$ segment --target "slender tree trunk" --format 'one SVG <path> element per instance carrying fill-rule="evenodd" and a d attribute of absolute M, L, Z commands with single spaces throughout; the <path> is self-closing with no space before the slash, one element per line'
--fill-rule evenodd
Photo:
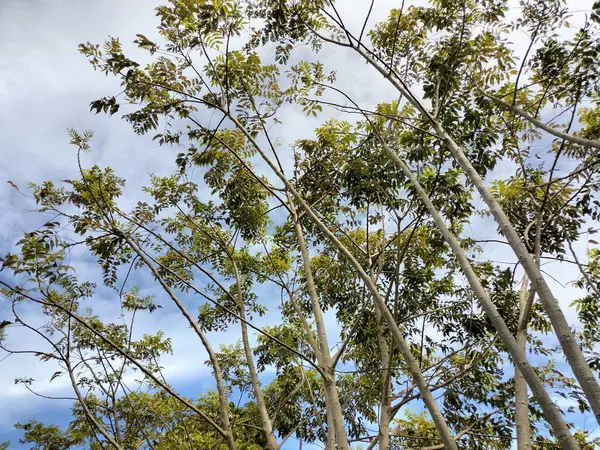
<path fill-rule="evenodd" d="M 243 294 L 241 290 L 241 285 L 237 268 L 235 268 L 236 274 L 236 282 L 238 290 L 238 304 L 240 311 L 240 315 L 243 319 L 240 323 L 242 335 L 242 342 L 250 376 L 251 383 L 255 397 L 257 407 L 269 450 L 279 450 L 279 446 L 273 432 L 273 427 L 264 398 L 253 357 L 249 339 L 247 326 L 245 322 L 246 318 L 246 314 L 245 305 L 243 301 Z"/>
<path fill-rule="evenodd" d="M 326 437 L 326 450 L 336 450 L 336 433 L 334 421 L 334 416 L 331 412 L 331 404 L 330 406 L 331 401 L 329 397 L 325 393 L 326 415 L 327 430 Z"/>
<path fill-rule="evenodd" d="M 292 292 L 288 290 L 288 292 L 293 308 L 300 319 L 310 345 L 314 352 L 319 364 L 319 367 L 323 370 L 322 358 L 319 346 L 313 336 L 313 331 L 306 318 L 303 311 L 300 309 L 295 300 Z M 333 423 L 333 416 L 330 412 L 331 410 L 329 397 L 326 391 L 324 392 L 327 428 L 325 428 L 319 412 L 318 414 L 318 418 L 325 437 L 325 446 L 326 450 L 335 450 L 336 440 L 335 429 Z M 313 404 L 316 408 L 316 403 L 312 395 L 311 387 L 307 380 L 304 378 L 309 390 Z"/>
<path fill-rule="evenodd" d="M 526 381 L 516 365 L 515 368 L 515 416 L 517 435 L 517 446 L 518 450 L 532 450 L 528 395 L 528 389 Z M 525 352 L 527 341 L 527 325 L 524 316 L 527 307 L 529 292 L 529 281 L 526 274 L 522 282 L 519 298 L 520 315 L 516 338 L 518 346 Z M 521 324 L 525 322 L 524 326 Z"/>
<path fill-rule="evenodd" d="M 221 368 L 215 353 L 210 344 L 206 335 L 203 332 L 201 337 L 203 344 L 209 355 L 209 359 L 214 371 L 217 388 L 217 392 L 219 399 L 219 415 L 222 423 L 222 427 L 227 431 L 227 435 L 226 440 L 229 450 L 236 450 L 236 446 L 230 421 L 229 415 L 230 413 L 226 390 L 224 386 Z"/>
<path fill-rule="evenodd" d="M 596 379 L 583 354 L 556 299 L 537 265 L 525 246 L 508 218 L 462 150 L 445 130 L 441 124 L 430 114 L 422 104 L 404 85 L 360 47 L 352 46 L 360 54 L 403 94 L 430 123 L 438 137 L 444 140 L 448 148 L 468 178 L 476 188 L 484 201 L 488 206 L 503 235 L 504 235 L 527 274 L 549 318 L 566 357 L 590 405 L 599 424 L 600 424 L 600 385 Z"/>
<path fill-rule="evenodd" d="M 390 348 L 386 336 L 386 330 L 381 313 L 376 309 L 376 314 L 378 338 L 378 343 L 381 355 L 381 398 L 378 435 L 379 450 L 390 450 L 390 424 L 392 417 L 391 394 L 390 390 L 391 386 L 391 359 Z"/>
<path fill-rule="evenodd" d="M 295 226 L 295 230 L 303 261 L 307 287 L 309 294 L 317 331 L 319 347 L 321 357 L 322 368 L 325 375 L 324 378 L 325 394 L 328 400 L 328 424 L 330 415 L 331 416 L 336 437 L 337 445 L 340 450 L 348 450 L 349 446 L 344 422 L 343 415 L 336 383 L 334 369 L 321 308 L 319 299 L 313 277 L 311 264 L 309 255 L 301 224 L 291 200 L 289 203 Z"/>
<path fill-rule="evenodd" d="M 317 405 L 310 382 L 303 371 L 301 371 L 302 378 L 307 387 L 308 392 L 313 406 L 316 410 L 315 415 L 316 416 L 323 433 L 323 435 L 326 441 L 326 450 L 335 450 L 335 434 L 334 429 L 329 417 L 326 417 L 327 425 L 326 429 L 322 417 L 322 413 L 317 407 Z M 328 401 L 325 396 L 326 410 L 328 409 Z"/>
<path fill-rule="evenodd" d="M 83 410 L 86 417 L 92 428 L 95 428 L 108 442 L 115 450 L 123 450 L 123 448 L 120 444 L 95 417 L 88 407 L 87 403 L 79 388 L 77 381 L 75 377 L 73 368 L 70 362 L 70 336 L 67 340 L 67 353 L 64 358 L 65 364 L 70 381 L 79 403 Z M 116 422 L 115 428 L 120 425 Z M 70 319 L 69 321 L 69 328 L 70 326 Z"/>
<path fill-rule="evenodd" d="M 192 328 L 199 337 L 209 356 L 209 360 L 213 366 L 219 400 L 219 414 L 222 424 L 223 436 L 225 439 L 229 450 L 237 450 L 229 417 L 229 406 L 227 398 L 227 394 L 224 386 L 221 368 L 207 336 L 187 310 L 183 304 L 156 269 L 142 249 L 129 237 L 125 236 L 126 241 L 132 249 L 140 258 L 153 274 L 163 289 L 171 299 L 186 319 Z"/>
<path fill-rule="evenodd" d="M 115 436 L 116 440 L 119 444 L 123 444 L 123 440 L 119 422 L 119 418 L 116 409 L 116 394 L 113 389 L 111 393 L 111 414 L 113 418 L 115 432 Z"/>
<path fill-rule="evenodd" d="M 501 232 L 507 239 L 519 261 L 523 266 L 531 281 L 533 289 L 537 293 L 547 315 L 550 320 L 565 355 L 593 411 L 597 421 L 600 425 L 600 386 L 589 366 L 577 341 L 571 330 L 558 302 L 537 265 L 518 235 L 508 218 L 498 203 L 461 150 L 456 144 L 443 130 L 438 123 L 436 130 L 446 140 L 451 151 L 490 209 L 500 227 Z"/>
<path fill-rule="evenodd" d="M 524 376 L 541 407 L 545 418 L 551 426 L 561 445 L 566 449 L 573 450 L 579 448 L 560 412 L 545 389 L 544 383 L 537 375 L 527 360 L 524 352 L 518 344 L 479 280 L 458 240 L 450 231 L 426 192 L 410 169 L 388 145 L 382 138 L 382 144 L 385 150 L 399 168 L 410 181 L 417 194 L 431 215 L 437 228 L 442 234 L 445 240 L 449 245 L 478 300 L 483 309 L 497 331 L 500 338 L 505 345 L 515 364 Z"/>
<path fill-rule="evenodd" d="M 316 215 L 312 209 L 304 200 L 285 176 L 269 158 L 251 134 L 236 117 L 228 111 L 223 111 L 243 134 L 270 168 L 283 183 L 296 200 L 307 216 L 330 241 L 334 248 L 342 254 L 356 270 L 358 276 L 365 284 L 374 300 L 375 307 L 380 309 L 406 365 L 406 369 L 413 379 L 430 414 L 438 432 L 444 444 L 444 448 L 448 450 L 459 450 L 450 429 L 445 421 L 414 356 L 400 329 L 396 323 L 392 314 L 386 304 L 377 287 L 371 280 L 369 276 L 352 254 L 337 238 L 331 231 Z"/>
<path fill-rule="evenodd" d="M 295 300 L 292 292 L 288 290 L 288 293 L 293 307 L 296 313 L 299 317 L 308 339 L 309 343 L 315 354 L 319 363 L 320 368 L 323 369 L 322 358 L 319 346 L 312 334 L 313 330 L 306 319 L 304 312 L 300 309 Z M 325 393 L 325 408 L 327 412 L 326 416 L 327 424 L 327 430 L 324 426 L 319 413 L 318 416 L 326 441 L 326 450 L 335 450 L 336 441 L 335 430 L 333 423 L 333 417 L 330 413 L 331 409 L 329 401 L 329 397 Z M 316 406 L 310 390 L 311 388 L 306 379 L 305 379 L 314 404 Z"/>

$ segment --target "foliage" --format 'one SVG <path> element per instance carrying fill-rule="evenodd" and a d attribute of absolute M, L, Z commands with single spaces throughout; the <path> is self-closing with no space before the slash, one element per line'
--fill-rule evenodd
<path fill-rule="evenodd" d="M 349 439 L 390 449 L 441 447 L 442 434 L 418 380 L 420 374 L 460 449 L 511 448 L 516 402 L 528 403 L 532 442 L 541 447 L 556 447 L 558 441 L 538 399 L 519 398 L 509 349 L 472 288 L 475 276 L 512 336 L 526 335 L 527 355 L 551 397 L 569 402 L 561 417 L 590 413 L 591 400 L 561 364 L 565 356 L 549 344 L 555 336 L 547 312 L 535 301 L 528 315 L 522 297 L 535 298 L 535 284 L 522 287 L 518 257 L 508 267 L 486 248 L 487 241 L 505 244 L 507 226 L 497 218 L 503 214 L 539 265 L 544 258 L 580 268 L 575 285 L 586 292 L 572 303 L 578 318 L 577 338 L 592 369 L 598 372 L 600 251 L 590 247 L 582 264 L 573 248 L 598 220 L 597 148 L 577 140 L 599 138 L 597 57 L 600 50 L 598 3 L 580 31 L 566 34 L 570 11 L 561 1 L 521 2 L 522 17 L 509 20 L 507 1 L 431 0 L 428 5 L 393 8 L 383 21 L 352 35 L 333 2 L 265 0 L 173 0 L 157 8 L 159 38 L 156 43 L 140 33 L 134 42 L 150 62 L 128 55 L 118 38 L 78 47 L 96 70 L 120 80 L 123 92 L 93 101 L 90 110 L 115 116 L 119 111 L 137 134 L 151 134 L 158 145 L 178 147 L 176 174 L 151 176 L 140 194 L 112 167 L 86 166 L 85 155 L 93 148 L 92 133 L 69 130 L 81 170 L 69 180 L 29 185 L 39 212 L 54 217 L 20 239 L 14 252 L 2 257 L 2 293 L 12 305 L 11 327 L 0 326 L 2 350 L 17 353 L 8 343 L 13 324 L 44 340 L 49 349 L 24 350 L 58 367 L 48 378 L 69 380 L 74 393 L 72 420 L 65 429 L 33 420 L 15 425 L 24 433 L 21 442 L 40 449 L 101 448 L 194 448 L 276 450 L 288 439 L 347 450 Z M 198 356 L 205 359 L 215 384 L 191 400 L 169 383 L 163 365 L 174 346 L 164 331 L 139 332 L 139 320 L 171 313 L 198 338 Z M 402 98 L 369 105 L 342 81 L 347 67 L 333 67 L 318 53 L 330 47 L 358 54 L 397 88 Z M 549 142 L 527 116 L 566 111 L 569 119 L 549 121 L 557 138 Z M 524 58 L 510 43 L 511 32 L 527 31 L 532 43 Z M 570 425 L 581 448 L 595 448 L 581 421 Z M 487 185 L 502 211 L 482 209 L 478 198 Z M 482 188 L 448 145 L 452 138 L 484 184 Z M 296 139 L 296 122 L 303 115 L 316 129 Z M 35 308 L 45 319 L 43 328 L 27 322 L 26 308 Z M 452 248 L 438 221 L 444 222 L 464 253 Z M 87 280 L 78 268 L 93 261 L 97 272 Z M 16 382 L 35 393 L 35 381 L 25 375 Z M 240 337 L 234 345 L 216 345 L 223 335 Z M 471 227 L 484 217 L 481 233 Z"/>

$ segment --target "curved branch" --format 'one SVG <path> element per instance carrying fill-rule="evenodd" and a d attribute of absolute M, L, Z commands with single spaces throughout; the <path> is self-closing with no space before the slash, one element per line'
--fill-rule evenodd
<path fill-rule="evenodd" d="M 566 133 L 551 127 L 523 110 L 487 93 L 480 89 L 479 91 L 493 102 L 499 106 L 505 108 L 525 119 L 539 128 L 557 137 L 578 145 L 600 149 L 600 141 L 588 139 Z"/>
<path fill-rule="evenodd" d="M 95 336 L 108 345 L 138 368 L 146 376 L 179 401 L 188 407 L 201 417 L 217 431 L 223 438 L 227 437 L 226 432 L 213 420 L 196 406 L 178 394 L 170 387 L 161 381 L 147 368 L 117 344 L 93 327 L 82 317 L 59 304 L 38 299 L 17 288 L 10 285 L 0 279 L 0 284 L 12 292 L 33 302 L 39 304 L 52 308 L 56 308 L 75 320 Z"/>

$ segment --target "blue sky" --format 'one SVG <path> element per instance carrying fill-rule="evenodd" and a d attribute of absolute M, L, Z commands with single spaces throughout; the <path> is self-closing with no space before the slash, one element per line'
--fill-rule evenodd
<path fill-rule="evenodd" d="M 77 45 L 84 41 L 101 42 L 108 36 L 119 36 L 127 49 L 138 32 L 152 38 L 157 23 L 152 6 L 160 3 L 154 0 L 100 0 L 91 1 L 63 0 L 1 0 L 0 55 L 0 204 L 4 207 L 0 219 L 0 255 L 9 252 L 22 233 L 43 223 L 43 218 L 29 212 L 34 206 L 30 199 L 10 187 L 6 181 L 14 181 L 25 193 L 28 181 L 58 180 L 77 177 L 75 150 L 68 142 L 67 128 L 94 130 L 93 151 L 85 157 L 85 165 L 109 165 L 129 181 L 122 203 L 131 207 L 150 173 L 170 174 L 177 149 L 161 148 L 147 136 L 135 135 L 128 124 L 118 119 L 89 113 L 89 102 L 118 90 L 118 82 L 93 71 L 86 59 L 77 53 Z M 49 377 L 54 371 L 49 363 L 42 364 L 34 358 L 14 355 L 0 362 L 0 385 L 5 386 L 0 392 L 0 441 L 17 439 L 20 433 L 13 430 L 13 423 L 35 418 L 62 424 L 67 419 L 71 401 L 50 401 L 35 397 L 13 381 L 15 377 L 28 376 L 36 379 L 36 389 L 46 395 L 69 395 L 68 382 L 60 379 L 49 384 Z M 167 308 L 159 313 L 140 319 L 138 332 L 163 330 L 173 338 L 174 354 L 163 361 L 169 381 L 183 394 L 193 396 L 210 385 L 204 354 L 198 355 L 198 343 L 180 316 Z M 321 56 L 332 68 L 352 67 L 352 71 L 340 71 L 338 80 L 359 104 L 370 105 L 397 96 L 390 86 L 349 52 L 326 48 Z M 286 120 L 295 125 L 278 137 L 284 146 L 311 131 L 316 123 L 292 110 L 284 112 Z M 360 7 L 352 0 L 340 2 L 342 15 L 350 27 L 359 27 L 369 2 Z M 494 237 L 495 227 L 486 219 L 479 219 L 471 224 L 471 231 L 481 238 Z M 95 300 L 94 309 L 107 317 L 118 311 L 113 298 L 101 296 Z M 575 267 L 549 265 L 547 270 L 564 282 L 578 278 Z M 573 287 L 552 282 L 556 293 L 565 307 L 579 294 Z M 503 246 L 488 244 L 485 253 L 500 261 L 513 261 L 514 257 Z M 80 255 L 76 255 L 80 276 L 96 279 L 99 273 Z M 372 23 L 384 17 L 391 5 L 397 6 L 393 0 L 376 1 Z M 34 345 L 24 341 L 21 332 L 10 330 L 8 345 Z M 216 343 L 233 344 L 239 337 L 234 332 L 214 336 Z M 260 326 L 276 323 L 278 314 L 274 312 L 261 319 Z M 494 176 L 504 177 L 513 169 L 507 165 L 498 167 Z M 589 8 L 592 1 L 573 1 L 579 9 Z M 515 47 L 521 49 L 523 36 L 515 35 Z M 0 301 L 0 321 L 8 313 Z M 566 315 L 574 323 L 574 312 L 570 308 Z M 36 311 L 27 311 L 29 319 L 35 320 Z M 273 292 L 272 297 L 276 305 L 279 295 Z M 577 248 L 586 248 L 582 241 Z M 332 339 L 336 330 L 331 327 Z"/>

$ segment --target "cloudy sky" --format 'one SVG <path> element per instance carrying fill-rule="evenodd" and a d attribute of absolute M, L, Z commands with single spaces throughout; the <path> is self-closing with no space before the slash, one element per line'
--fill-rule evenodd
<path fill-rule="evenodd" d="M 68 142 L 67 128 L 94 130 L 93 152 L 85 156 L 85 164 L 109 165 L 129 181 L 125 200 L 133 205 L 138 188 L 147 181 L 149 173 L 167 174 L 172 171 L 176 149 L 160 148 L 147 136 L 135 135 L 129 125 L 118 119 L 89 113 L 89 102 L 118 90 L 118 82 L 94 71 L 83 56 L 78 54 L 77 45 L 84 41 L 100 42 L 108 36 L 119 36 L 127 47 L 139 32 L 152 38 L 156 23 L 153 8 L 159 2 L 151 0 L 0 0 L 0 55 L 0 206 L 0 255 L 9 252 L 21 233 L 43 223 L 43 218 L 29 212 L 34 206 L 30 198 L 10 187 L 6 181 L 13 181 L 25 192 L 28 181 L 58 180 L 77 177 L 75 150 Z M 53 369 L 27 356 L 11 356 L 0 363 L 0 441 L 18 439 L 19 433 L 13 430 L 13 423 L 34 418 L 62 423 L 67 417 L 71 401 L 48 401 L 32 395 L 21 386 L 13 384 L 14 378 L 26 376 L 36 379 L 35 389 L 46 395 L 61 396 L 69 393 L 66 380 L 47 381 Z M 165 360 L 166 373 L 170 382 L 189 395 L 203 391 L 209 383 L 203 356 L 198 357 L 197 345 L 191 333 L 176 313 L 167 312 L 143 318 L 138 325 L 140 332 L 163 329 L 173 338 L 174 354 Z M 398 96 L 385 81 L 349 52 L 326 48 L 321 56 L 334 68 L 352 67 L 352 71 L 342 71 L 340 79 L 354 99 L 367 106 Z M 311 131 L 316 124 L 293 111 L 284 118 L 295 126 L 278 137 L 285 144 Z M 343 18 L 353 30 L 360 27 L 369 2 L 348 0 L 340 3 Z M 118 314 L 118 307 L 112 299 L 99 297 L 94 308 L 107 316 Z M 398 1 L 376 0 L 371 23 L 383 18 L 391 6 L 397 6 Z M 573 287 L 554 286 L 563 304 L 567 305 L 577 294 Z M 489 224 L 476 222 L 471 227 L 481 238 L 488 237 Z M 496 260 L 510 261 L 514 259 L 502 248 L 490 247 Z M 576 269 L 560 267 L 562 281 L 576 278 Z M 233 344 L 239 336 L 229 334 L 216 337 L 220 343 Z M 9 333 L 9 344 L 19 346 L 21 335 L 17 331 Z M 571 0 L 581 10 L 589 9 L 592 1 Z M 524 35 L 515 35 L 515 48 L 523 48 Z M 0 299 L 0 321 L 7 312 Z M 86 262 L 83 258 L 77 266 L 84 272 Z M 272 321 L 274 316 L 266 316 L 262 324 Z M 34 311 L 24 311 L 34 321 Z M 510 13 L 519 14 L 516 7 Z"/>

